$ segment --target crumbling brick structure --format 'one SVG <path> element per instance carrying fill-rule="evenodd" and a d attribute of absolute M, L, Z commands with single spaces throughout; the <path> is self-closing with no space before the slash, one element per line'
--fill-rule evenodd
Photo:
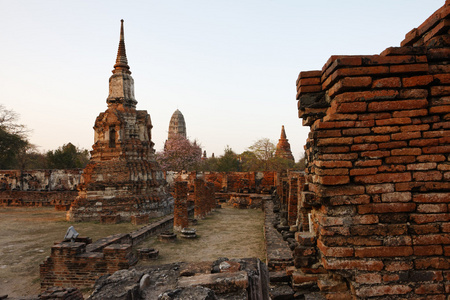
<path fill-rule="evenodd" d="M 165 182 L 163 174 L 154 158 L 154 144 L 151 140 L 151 132 L 152 126 L 150 115 L 145 111 L 136 109 L 137 102 L 134 96 L 134 81 L 130 74 L 125 48 L 122 19 L 120 39 L 117 57 L 112 76 L 109 81 L 109 95 L 107 99 L 108 109 L 97 117 L 94 127 L 95 133 L 95 141 L 91 155 L 91 159 L 83 172 L 82 181 L 79 187 L 79 195 L 72 205 L 67 215 L 68 220 L 78 221 L 91 220 L 99 220 L 102 215 L 120 215 L 121 220 L 130 220 L 131 216 L 144 213 L 153 216 L 159 216 L 171 212 L 173 200 L 165 190 Z"/>
<path fill-rule="evenodd" d="M 174 203 L 174 230 L 180 231 L 184 228 L 188 227 L 189 224 L 188 219 L 188 211 L 187 194 L 188 190 L 187 186 L 187 182 L 183 181 L 175 182 Z"/>
<path fill-rule="evenodd" d="M 341 277 L 355 297 L 359 298 L 382 297 L 446 299 L 444 295 L 450 293 L 450 176 L 450 15 L 450 0 L 421 25 L 407 34 L 400 47 L 389 47 L 379 55 L 359 56 L 332 56 L 320 71 L 300 72 L 297 83 L 299 115 L 311 130 L 306 146 L 307 170 L 307 188 L 302 193 L 301 207 L 311 207 L 313 229 L 318 251 L 316 257 L 322 264 L 317 269 L 323 268 L 335 278 Z M 298 242 L 312 241 L 310 237 L 299 234 Z M 306 264 L 302 270 L 306 274 L 311 266 Z M 324 292 L 331 286 L 321 285 Z M 339 293 L 344 293 L 340 285 Z"/>

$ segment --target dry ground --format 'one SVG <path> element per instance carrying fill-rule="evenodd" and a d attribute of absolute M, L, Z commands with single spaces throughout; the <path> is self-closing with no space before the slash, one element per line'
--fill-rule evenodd
<path fill-rule="evenodd" d="M 58 212 L 51 208 L 0 208 L 0 294 L 7 294 L 11 297 L 16 297 L 39 294 L 39 265 L 50 253 L 50 249 L 54 242 L 62 240 L 68 227 L 73 225 L 81 236 L 88 236 L 94 240 L 116 233 L 130 232 L 138 228 L 129 223 L 124 223 L 113 225 L 103 225 L 96 223 L 73 223 L 65 221 L 65 212 Z M 193 227 L 197 230 L 199 237 L 194 240 L 179 239 L 174 243 L 161 243 L 152 238 L 137 247 L 157 248 L 160 252 L 160 256 L 158 260 L 147 262 L 140 262 L 140 264 L 160 264 L 179 261 L 197 261 L 214 260 L 220 257 L 236 258 L 251 257 L 258 257 L 264 260 L 263 231 L 263 213 L 259 210 L 241 210 L 228 207 L 217 210 Z"/>

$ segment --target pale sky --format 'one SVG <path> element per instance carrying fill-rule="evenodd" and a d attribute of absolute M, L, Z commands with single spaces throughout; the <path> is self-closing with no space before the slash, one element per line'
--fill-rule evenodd
<path fill-rule="evenodd" d="M 2 71 L 0 75 L 0 103 L 20 114 L 20 122 L 32 130 L 29 141 L 38 146 L 41 151 L 52 150 L 69 142 L 90 150 L 94 139 L 93 125 L 96 117 L 107 108 L 108 82 L 115 61 L 119 39 L 120 19 L 124 19 L 125 39 L 128 60 L 135 83 L 135 95 L 138 102 L 137 109 L 148 111 L 153 121 L 152 139 L 158 152 L 166 139 L 171 114 L 178 108 L 186 120 L 188 137 L 199 141 L 208 154 L 222 155 L 227 144 L 239 154 L 260 138 L 268 138 L 277 144 L 283 124 L 296 160 L 301 156 L 309 129 L 298 119 L 295 82 L 300 71 L 320 70 L 331 55 L 377 55 L 389 46 L 399 46 L 406 33 L 418 26 L 435 11 L 444 4 L 445 0 L 308 0 L 161 0 L 157 1 L 29 0 L 0 0 L 0 56 Z"/>

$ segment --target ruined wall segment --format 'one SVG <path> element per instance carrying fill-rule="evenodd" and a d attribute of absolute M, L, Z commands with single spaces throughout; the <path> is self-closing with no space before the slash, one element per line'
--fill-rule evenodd
<path fill-rule="evenodd" d="M 99 220 L 102 215 L 119 215 L 122 220 L 130 220 L 132 215 L 147 214 L 154 216 L 159 216 L 170 212 L 173 204 L 173 199 L 166 193 L 164 175 L 154 157 L 154 144 L 151 139 L 152 122 L 149 114 L 144 110 L 136 110 L 137 101 L 134 96 L 134 82 L 130 72 L 126 55 L 122 20 L 120 39 L 117 57 L 112 76 L 109 81 L 109 94 L 107 101 L 108 109 L 97 117 L 94 127 L 95 135 L 93 148 L 90 161 L 84 170 L 79 188 L 79 195 L 72 205 L 68 213 L 67 218 L 74 221 Z"/>
<path fill-rule="evenodd" d="M 297 94 L 299 114 L 305 125 L 311 128 L 306 145 L 306 185 L 302 192 L 301 208 L 309 209 L 312 215 L 312 223 L 322 266 L 331 274 L 341 274 L 354 294 L 359 298 L 390 296 L 409 298 L 450 293 L 450 213 L 448 204 L 450 200 L 450 38 L 450 5 L 448 1 L 420 26 L 407 34 L 400 47 L 389 47 L 379 55 L 359 56 L 332 56 L 320 71 L 301 72 L 297 81 Z"/>

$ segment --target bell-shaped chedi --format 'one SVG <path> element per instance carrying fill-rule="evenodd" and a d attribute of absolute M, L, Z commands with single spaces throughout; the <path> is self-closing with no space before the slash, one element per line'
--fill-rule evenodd
<path fill-rule="evenodd" d="M 108 108 L 97 117 L 94 126 L 95 135 L 93 148 L 90 161 L 83 172 L 78 195 L 67 214 L 67 220 L 78 221 L 98 220 L 105 215 L 118 215 L 123 220 L 128 220 L 134 215 L 148 214 L 150 217 L 163 215 L 171 212 L 173 205 L 173 199 L 166 191 L 166 182 L 162 172 L 154 157 L 154 144 L 151 140 L 151 134 L 152 124 L 150 116 L 145 110 L 136 110 L 137 101 L 134 96 L 134 83 L 126 55 L 122 19 L 119 47 L 116 62 L 109 81 L 109 95 L 107 99 Z"/>
<path fill-rule="evenodd" d="M 286 137 L 285 129 L 283 124 L 280 138 L 276 148 L 275 156 L 278 157 L 294 161 L 294 158 L 292 154 L 288 140 Z"/>

